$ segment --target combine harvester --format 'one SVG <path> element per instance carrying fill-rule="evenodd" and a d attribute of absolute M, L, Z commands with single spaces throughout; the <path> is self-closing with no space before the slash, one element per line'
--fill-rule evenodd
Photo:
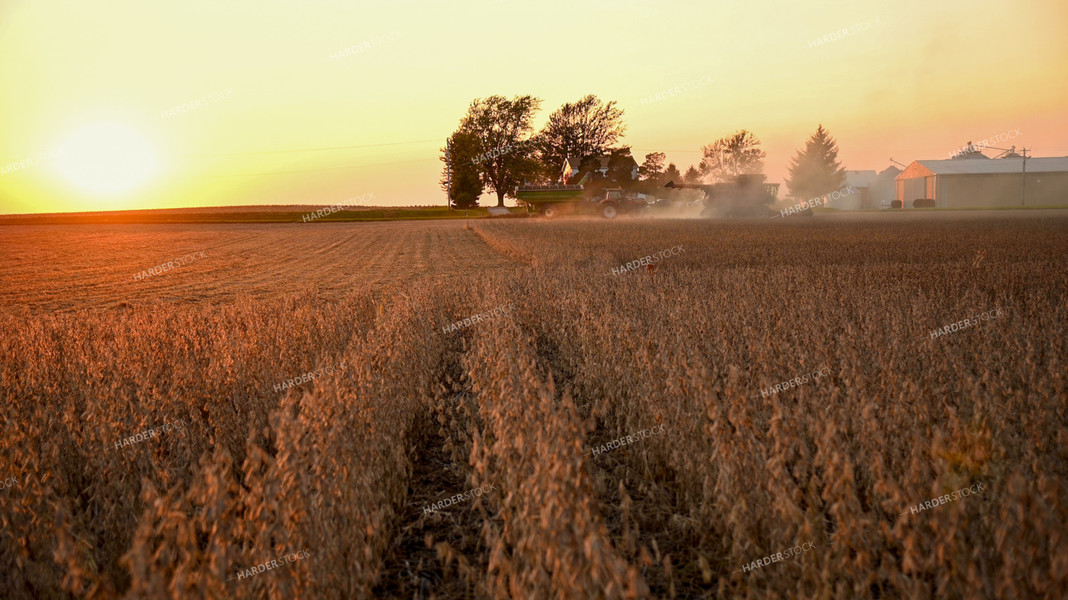
<path fill-rule="evenodd" d="M 638 217 L 644 215 L 648 209 L 648 202 L 643 196 L 626 194 L 621 188 L 606 188 L 599 192 L 587 191 L 583 185 L 563 185 L 529 185 L 517 186 L 515 197 L 522 201 L 545 218 L 553 218 L 563 214 L 598 214 L 609 220 L 621 214 Z"/>
<path fill-rule="evenodd" d="M 766 177 L 761 174 L 745 174 L 735 176 L 734 181 L 711 184 L 676 184 L 672 181 L 665 184 L 665 188 L 701 190 L 704 194 L 704 207 L 701 213 L 701 217 L 768 217 L 776 214 L 772 207 L 778 200 L 778 183 L 764 183 Z"/>

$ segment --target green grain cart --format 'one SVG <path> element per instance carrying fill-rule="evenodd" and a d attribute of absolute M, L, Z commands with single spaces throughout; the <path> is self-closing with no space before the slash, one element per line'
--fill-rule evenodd
<path fill-rule="evenodd" d="M 545 218 L 553 218 L 561 214 L 598 214 L 605 218 L 611 219 L 620 214 L 639 216 L 644 215 L 649 204 L 642 198 L 625 194 L 621 188 L 607 188 L 600 194 L 587 193 L 583 185 L 549 185 L 531 186 L 527 185 L 517 187 L 516 197 Z"/>

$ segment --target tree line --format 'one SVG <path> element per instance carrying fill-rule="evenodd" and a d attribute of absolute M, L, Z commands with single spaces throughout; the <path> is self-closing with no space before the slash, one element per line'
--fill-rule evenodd
<path fill-rule="evenodd" d="M 448 192 L 450 201 L 457 208 L 474 207 L 486 189 L 497 196 L 497 205 L 502 206 L 518 185 L 560 183 L 565 159 L 577 158 L 584 170 L 600 163 L 600 157 L 607 156 L 607 172 L 599 185 L 617 185 L 625 190 L 664 196 L 663 185 L 669 181 L 695 184 L 729 181 L 739 174 L 762 173 L 766 156 L 755 134 L 744 129 L 702 147 L 702 159 L 681 174 L 674 163 L 665 164 L 666 154 L 662 152 L 647 153 L 638 169 L 638 179 L 631 179 L 629 165 L 637 164 L 628 145 L 620 143 L 626 130 L 623 111 L 615 101 L 604 102 L 594 95 L 588 95 L 575 102 L 565 103 L 553 112 L 540 130 L 535 131 L 533 121 L 541 106 L 541 99 L 528 95 L 509 97 L 495 95 L 475 99 L 440 152 L 443 163 L 442 189 Z M 802 198 L 816 197 L 841 188 L 845 180 L 844 170 L 837 157 L 837 143 L 821 125 L 791 160 L 787 185 L 792 196 Z"/>

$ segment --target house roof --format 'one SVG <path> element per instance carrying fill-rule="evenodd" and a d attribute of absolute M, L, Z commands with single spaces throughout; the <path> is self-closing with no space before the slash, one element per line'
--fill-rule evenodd
<path fill-rule="evenodd" d="M 876 175 L 878 176 L 872 181 L 872 186 L 885 185 L 892 185 L 898 174 L 902 172 L 897 166 L 891 166 Z"/>
<path fill-rule="evenodd" d="M 915 161 L 897 178 L 906 178 L 904 174 L 914 171 L 913 166 L 919 165 L 932 173 L 942 175 L 1020 173 L 1022 169 L 1022 158 L 1004 158 L 987 160 L 923 160 Z M 1028 158 L 1026 168 L 1028 172 L 1068 172 L 1068 157 L 1042 157 L 1038 158 Z"/>
<path fill-rule="evenodd" d="M 858 187 L 867 187 L 876 179 L 877 175 L 876 170 L 845 170 L 845 184 L 849 186 Z"/>
<path fill-rule="evenodd" d="M 576 158 L 572 157 L 566 157 L 563 165 L 562 166 L 562 179 L 567 180 L 578 173 L 580 164 Z"/>
<path fill-rule="evenodd" d="M 597 157 L 600 161 L 601 168 L 608 168 L 613 155 L 607 154 Z M 631 154 L 619 157 L 623 159 L 624 163 L 633 168 L 638 166 L 638 164 Z"/>

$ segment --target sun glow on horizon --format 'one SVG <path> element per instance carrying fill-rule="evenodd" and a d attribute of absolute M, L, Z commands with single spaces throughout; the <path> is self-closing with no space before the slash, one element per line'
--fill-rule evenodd
<path fill-rule="evenodd" d="M 1055 0 L 1025 0 L 1010 4 L 988 0 L 781 3 L 775 1 L 646 3 L 630 0 L 531 3 L 476 0 L 463 4 L 434 0 L 276 2 L 189 0 L 179 3 L 73 3 L 56 0 L 7 0 L 0 10 L 0 130 L 0 214 L 243 205 L 335 204 L 355 194 L 374 192 L 377 205 L 445 205 L 440 150 L 475 98 L 532 94 L 543 101 L 533 121 L 539 130 L 558 107 L 589 94 L 620 103 L 627 129 L 619 144 L 631 146 L 638 164 L 651 152 L 663 152 L 681 173 L 700 162 L 702 147 L 744 128 L 761 140 L 768 180 L 785 184 L 791 158 L 821 123 L 836 139 L 844 169 L 881 171 L 897 161 L 937 158 L 971 141 L 1019 129 L 1032 157 L 1068 156 L 1068 115 L 1065 111 L 1068 4 Z M 616 40 L 607 55 L 583 59 L 574 49 L 588 40 Z M 485 187 L 479 203 L 496 204 L 496 195 Z"/>
<path fill-rule="evenodd" d="M 83 190 L 99 195 L 112 196 L 135 189 L 143 184 L 157 172 L 157 162 L 155 150 L 139 132 L 123 124 L 114 122 L 96 122 L 81 127 L 64 140 L 57 151 L 56 168 L 66 179 Z"/>

